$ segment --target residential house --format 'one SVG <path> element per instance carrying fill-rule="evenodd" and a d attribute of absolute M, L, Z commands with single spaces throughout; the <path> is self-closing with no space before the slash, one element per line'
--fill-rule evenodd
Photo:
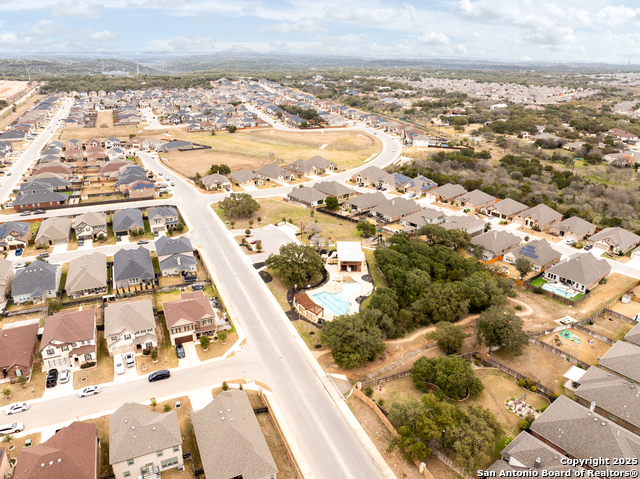
<path fill-rule="evenodd" d="M 480 245 L 484 247 L 484 251 L 481 257 L 482 261 L 489 261 L 495 258 L 501 257 L 521 244 L 521 238 L 513 234 L 503 230 L 498 231 L 489 231 L 472 238 L 471 243 L 474 247 Z"/>
<path fill-rule="evenodd" d="M 518 214 L 528 209 L 527 206 L 510 198 L 505 199 L 491 204 L 481 210 L 484 213 L 490 216 L 510 221 Z"/>
<path fill-rule="evenodd" d="M 634 326 L 633 326 L 631 330 L 624 336 L 624 341 L 629 342 L 637 345 L 640 346 L 640 322 L 639 322 Z M 635 317 L 638 318 L 638 315 Z"/>
<path fill-rule="evenodd" d="M 107 347 L 110 355 L 130 353 L 141 354 L 146 350 L 157 347 L 158 340 L 156 332 L 156 324 L 153 309 L 153 302 L 150 298 L 144 300 L 110 303 L 104 309 L 104 335 L 107 342 Z"/>
<path fill-rule="evenodd" d="M 183 441 L 176 410 L 165 413 L 149 411 L 145 405 L 127 402 L 109 416 L 109 463 L 112 467 L 115 479 L 160 477 L 161 472 L 184 465 L 182 447 Z"/>
<path fill-rule="evenodd" d="M 255 173 L 245 169 L 241 169 L 229 175 L 230 179 L 239 186 L 244 188 L 249 187 L 255 187 L 263 185 L 264 183 L 263 179 Z"/>
<path fill-rule="evenodd" d="M 229 479 L 233 478 L 252 479 L 276 479 L 278 470 L 246 392 L 235 389 L 220 392 L 206 407 L 191 413 L 193 427 L 205 475 L 209 479 Z"/>
<path fill-rule="evenodd" d="M 200 183 L 208 190 L 214 190 L 219 188 L 226 189 L 231 189 L 232 185 L 231 181 L 225 176 L 216 173 L 216 174 L 207 175 L 200 178 Z"/>
<path fill-rule="evenodd" d="M 5 478 L 10 477 L 11 473 L 13 469 L 13 465 L 10 462 L 9 455 L 6 447 L 0 447 L 0 477 Z"/>
<path fill-rule="evenodd" d="M 588 236 L 595 234 L 597 226 L 576 216 L 574 216 L 550 226 L 548 233 L 568 239 L 573 239 L 577 241 L 585 239 Z"/>
<path fill-rule="evenodd" d="M 96 239 L 107 236 L 107 227 L 106 214 L 103 212 L 87 212 L 76 217 L 74 223 L 74 228 L 77 239 L 89 240 Z"/>
<path fill-rule="evenodd" d="M 67 217 L 50 217 L 44 219 L 41 223 L 35 238 L 35 245 L 58 245 L 67 244 L 71 238 L 71 226 L 72 220 Z"/>
<path fill-rule="evenodd" d="M 455 200 L 459 197 L 467 193 L 467 190 L 463 187 L 461 185 L 449 183 L 436 188 L 430 191 L 427 195 L 427 197 L 438 202 L 443 203 L 448 203 Z"/>
<path fill-rule="evenodd" d="M 162 276 L 170 276 L 178 274 L 193 273 L 197 271 L 197 262 L 194 256 L 193 249 L 190 241 L 187 237 L 183 236 L 175 238 L 170 238 L 167 236 L 162 236 L 156 240 L 155 244 L 160 270 Z"/>
<path fill-rule="evenodd" d="M 400 224 L 406 227 L 404 231 L 410 232 L 423 226 L 430 224 L 438 225 L 439 224 L 444 223 L 447 216 L 442 211 L 432 208 L 426 208 L 400 219 Z"/>
<path fill-rule="evenodd" d="M 365 168 L 351 177 L 352 181 L 363 186 L 367 186 L 372 185 L 380 188 L 395 189 L 395 179 L 393 175 L 375 166 L 370 166 Z"/>
<path fill-rule="evenodd" d="M 78 149 L 72 148 L 67 150 L 63 153 L 64 161 L 67 162 L 75 162 L 82 161 L 84 158 L 84 153 L 82 149 Z"/>
<path fill-rule="evenodd" d="M 37 445 L 22 449 L 19 453 L 13 479 L 64 479 L 68 478 L 79 479 L 96 479 L 99 474 L 99 458 L 100 444 L 97 425 L 75 421 L 69 425 L 58 430 L 47 440 Z"/>
<path fill-rule="evenodd" d="M 223 319 L 221 321 L 213 309 L 209 300 L 202 291 L 182 293 L 180 300 L 163 303 L 164 314 L 172 345 L 186 342 L 195 341 L 203 334 L 209 336 L 213 336 L 217 331 L 229 329 L 228 325 Z"/>
<path fill-rule="evenodd" d="M 113 231 L 116 236 L 124 235 L 128 235 L 135 230 L 144 230 L 144 223 L 141 210 L 133 208 L 125 208 L 127 209 L 120 210 L 114 213 L 112 219 Z"/>
<path fill-rule="evenodd" d="M 574 392 L 576 402 L 587 408 L 594 406 L 594 412 L 609 418 L 614 422 L 636 435 L 640 434 L 640 405 L 637 400 L 638 390 L 629 381 L 595 366 L 591 366 L 578 381 L 580 386 Z"/>
<path fill-rule="evenodd" d="M 343 203 L 343 208 L 351 210 L 358 213 L 365 213 L 388 200 L 383 193 L 377 192 L 376 193 L 372 193 L 360 195 L 348 200 Z"/>
<path fill-rule="evenodd" d="M 599 360 L 598 364 L 600 368 L 624 378 L 626 378 L 637 384 L 640 382 L 640 370 L 637 365 L 640 364 L 640 347 L 631 342 L 621 341 L 617 341 Z"/>
<path fill-rule="evenodd" d="M 18 248 L 25 248 L 32 236 L 32 233 L 30 223 L 26 222 L 16 222 L 10 221 L 0 225 L 0 248 L 3 250 L 14 250 Z"/>
<path fill-rule="evenodd" d="M 548 206 L 542 203 L 517 214 L 512 218 L 514 223 L 519 224 L 537 231 L 541 231 L 549 229 L 553 225 L 559 223 L 562 219 L 562 215 Z"/>
<path fill-rule="evenodd" d="M 313 184 L 313 188 L 323 193 L 328 196 L 332 196 L 337 198 L 340 203 L 341 203 L 355 196 L 355 191 L 340 183 L 335 181 L 324 181 Z"/>
<path fill-rule="evenodd" d="M 13 279 L 11 295 L 15 303 L 24 303 L 32 300 L 34 304 L 43 303 L 47 299 L 53 298 L 57 297 L 58 288 L 60 283 L 61 275 L 61 270 L 60 265 L 50 264 L 40 260 L 35 260 L 25 268 L 16 272 Z"/>
<path fill-rule="evenodd" d="M 446 216 L 446 221 L 439 226 L 441 226 L 446 229 L 458 229 L 469 234 L 472 238 L 481 234 L 484 232 L 485 224 L 484 220 L 473 216 L 461 215 L 452 215 L 450 216 Z"/>
<path fill-rule="evenodd" d="M 497 198 L 482 191 L 477 189 L 470 192 L 465 193 L 457 198 L 457 202 L 461 205 L 460 206 L 466 209 L 470 209 L 471 211 L 480 210 L 497 201 Z"/>
<path fill-rule="evenodd" d="M 323 204 L 328 195 L 314 188 L 308 187 L 303 187 L 301 188 L 294 188 L 287 196 L 288 200 L 301 204 L 310 208 L 314 208 Z"/>
<path fill-rule="evenodd" d="M 622 228 L 618 227 L 610 227 L 604 229 L 597 233 L 587 238 L 588 245 L 593 245 L 596 249 L 603 250 L 613 253 L 620 254 L 624 254 L 630 251 L 640 245 L 640 236 Z"/>
<path fill-rule="evenodd" d="M 105 140 L 103 145 L 106 149 L 115 148 L 119 148 L 123 145 L 121 145 L 121 141 L 118 138 L 112 137 L 110 137 Z"/>
<path fill-rule="evenodd" d="M 56 192 L 52 190 L 46 190 L 30 191 L 23 193 L 19 193 L 13 202 L 13 207 L 17 212 L 21 212 L 27 210 L 41 209 L 63 205 L 67 204 L 70 196 L 62 193 Z"/>
<path fill-rule="evenodd" d="M 13 328 L 3 328 L 0 332 L 0 380 L 8 379 L 13 381 L 22 376 L 30 378 L 36 351 L 37 337 L 39 326 L 37 323 Z"/>
<path fill-rule="evenodd" d="M 565 260 L 551 267 L 544 272 L 544 278 L 548 281 L 563 283 L 570 286 L 574 289 L 583 293 L 587 292 L 594 288 L 603 279 L 609 276 L 611 271 L 611 267 L 606 260 L 597 258 L 589 253 L 577 253 Z"/>
<path fill-rule="evenodd" d="M 316 155 L 306 160 L 300 159 L 284 167 L 287 170 L 294 174 L 303 176 L 324 174 L 337 169 L 337 164 L 319 155 Z"/>
<path fill-rule="evenodd" d="M 638 136 L 634 134 L 624 130 L 617 128 L 613 128 L 604 133 L 606 135 L 611 136 L 615 139 L 625 142 L 634 142 L 638 141 Z"/>
<path fill-rule="evenodd" d="M 399 197 L 395 198 L 389 199 L 375 206 L 371 209 L 371 213 L 386 222 L 397 222 L 402 218 L 416 212 L 420 211 L 422 207 L 412 200 Z"/>
<path fill-rule="evenodd" d="M 136 249 L 120 249 L 114 254 L 113 279 L 113 284 L 114 288 L 126 288 L 139 285 L 152 285 L 155 279 L 154 270 L 149 250 L 141 246 Z"/>
<path fill-rule="evenodd" d="M 151 229 L 154 234 L 166 233 L 170 227 L 176 226 L 179 222 L 179 216 L 176 207 L 164 206 L 154 208 L 147 210 L 147 217 L 149 221 Z"/>
<path fill-rule="evenodd" d="M 97 361 L 96 340 L 96 328 L 95 309 L 89 308 L 78 311 L 62 311 L 46 318 L 44 325 L 44 330 L 40 344 L 40 350 L 43 360 L 43 369 L 47 369 L 76 365 L 81 365 L 87 362 L 93 362 Z"/>
<path fill-rule="evenodd" d="M 421 175 L 420 175 L 402 185 L 401 189 L 403 189 L 405 193 L 414 193 L 420 196 L 427 194 L 438 187 L 437 183 Z"/>
<path fill-rule="evenodd" d="M 10 261 L 0 257 L 0 302 L 4 301 L 10 296 L 11 286 L 14 274 L 13 263 Z"/>
<path fill-rule="evenodd" d="M 83 145 L 82 141 L 75 139 L 70 139 L 65 142 L 64 143 L 64 149 L 66 150 L 77 149 L 82 150 L 83 146 Z"/>
<path fill-rule="evenodd" d="M 295 175 L 289 171 L 284 169 L 277 165 L 273 164 L 269 164 L 260 169 L 255 172 L 258 175 L 263 179 L 277 181 L 281 182 L 295 180 Z"/>
<path fill-rule="evenodd" d="M 523 247 L 512 250 L 504 255 L 504 261 L 513 265 L 518 258 L 523 258 L 531 262 L 534 271 L 539 272 L 549 268 L 560 261 L 562 255 L 557 251 L 544 239 L 540 239 L 526 243 Z"/>
<path fill-rule="evenodd" d="M 102 142 L 99 138 L 95 138 L 95 137 L 90 139 L 85 142 L 85 146 L 87 149 L 92 148 L 101 148 L 102 146 Z"/>
<path fill-rule="evenodd" d="M 98 295 L 107 293 L 107 263 L 106 256 L 98 251 L 72 259 L 69 263 L 65 287 L 66 295 L 71 298 L 78 298 L 84 296 Z"/>

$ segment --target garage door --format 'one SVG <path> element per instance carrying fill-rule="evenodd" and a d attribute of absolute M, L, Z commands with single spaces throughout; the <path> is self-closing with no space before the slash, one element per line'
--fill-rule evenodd
<path fill-rule="evenodd" d="M 191 335 L 186 335 L 188 336 L 179 337 L 175 338 L 175 343 L 177 344 L 181 344 L 186 342 L 193 341 L 193 336 Z"/>

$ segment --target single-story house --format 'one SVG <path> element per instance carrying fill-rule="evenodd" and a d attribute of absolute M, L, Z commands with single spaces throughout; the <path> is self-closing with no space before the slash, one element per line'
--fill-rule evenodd
<path fill-rule="evenodd" d="M 313 188 L 328 196 L 332 196 L 337 198 L 340 203 L 351 198 L 355 196 L 356 192 L 350 188 L 336 181 L 324 181 L 322 182 L 318 182 L 313 185 Z"/>
<path fill-rule="evenodd" d="M 397 198 L 389 199 L 375 206 L 371 209 L 371 213 L 380 218 L 386 222 L 394 222 L 398 221 L 402 218 L 416 212 L 420 211 L 422 207 L 414 201 L 399 197 Z"/>
<path fill-rule="evenodd" d="M 98 251 L 72 259 L 69 263 L 65 288 L 66 294 L 71 298 L 103 294 L 107 293 L 107 263 L 106 256 Z"/>
<path fill-rule="evenodd" d="M 388 200 L 383 193 L 377 192 L 375 193 L 371 193 L 360 195 L 345 201 L 342 206 L 344 209 L 348 209 L 358 213 L 364 213 Z"/>
<path fill-rule="evenodd" d="M 506 199 L 493 203 L 482 209 L 481 211 L 486 214 L 504 220 L 510 221 L 521 212 L 527 210 L 527 206 L 510 198 L 506 198 Z"/>
<path fill-rule="evenodd" d="M 200 178 L 200 183 L 208 190 L 213 190 L 219 188 L 226 188 L 231 189 L 232 185 L 231 181 L 225 176 L 216 173 L 216 174 L 207 175 Z"/>
<path fill-rule="evenodd" d="M 604 229 L 597 233 L 587 238 L 587 243 L 594 246 L 597 249 L 604 250 L 613 253 L 619 253 L 624 254 L 639 246 L 640 246 L 640 236 L 622 228 L 618 227 L 610 227 Z"/>
<path fill-rule="evenodd" d="M 437 183 L 427 178 L 422 175 L 420 175 L 403 184 L 400 188 L 402 190 L 406 193 L 414 193 L 419 196 L 424 195 L 438 187 Z"/>
<path fill-rule="evenodd" d="M 21 376 L 25 376 L 30 378 L 36 351 L 37 337 L 39 326 L 37 323 L 13 328 L 3 328 L 0 332 L 0 380 L 8 379 L 12 381 Z"/>
<path fill-rule="evenodd" d="M 367 270 L 367 266 L 365 257 L 362 246 L 359 242 L 354 242 L 338 241 L 336 245 L 337 247 L 337 263 L 339 271 L 343 272 L 362 272 Z"/>
<path fill-rule="evenodd" d="M 542 203 L 517 214 L 513 217 L 513 222 L 535 230 L 543 231 L 558 223 L 562 220 L 562 215 L 548 206 Z"/>
<path fill-rule="evenodd" d="M 361 171 L 351 176 L 351 180 L 356 183 L 366 186 L 373 185 L 377 187 L 381 187 L 391 189 L 396 189 L 395 180 L 393 175 L 375 166 L 370 166 L 365 168 Z"/>
<path fill-rule="evenodd" d="M 443 212 L 434 208 L 424 208 L 424 209 L 404 217 L 400 220 L 400 224 L 404 226 L 416 229 L 429 224 L 433 224 L 438 225 L 444 223 L 448 216 Z"/>
<path fill-rule="evenodd" d="M 566 260 L 559 263 L 544 271 L 544 278 L 548 281 L 564 283 L 581 292 L 585 293 L 594 288 L 604 278 L 608 277 L 611 271 L 611 267 L 607 261 L 603 259 L 599 259 L 589 253 L 577 253 Z"/>
<path fill-rule="evenodd" d="M 481 257 L 482 261 L 488 261 L 498 257 L 503 256 L 520 245 L 522 241 L 520 237 L 501 229 L 500 231 L 489 231 L 472 238 L 471 243 L 473 247 L 479 245 L 484 246 L 485 249 Z"/>
<path fill-rule="evenodd" d="M 280 181 L 290 181 L 295 179 L 295 174 L 277 165 L 273 164 L 270 164 L 263 167 L 255 172 L 258 175 L 263 179 L 267 180 Z"/>
<path fill-rule="evenodd" d="M 477 189 L 470 192 L 465 193 L 457 198 L 457 202 L 459 203 L 461 207 L 470 209 L 472 211 L 481 209 L 487 207 L 487 206 L 496 202 L 497 198 L 482 191 Z"/>
<path fill-rule="evenodd" d="M 534 271 L 538 272 L 549 268 L 561 260 L 561 253 L 552 248 L 550 244 L 544 239 L 540 239 L 527 243 L 521 247 L 510 251 L 504 255 L 504 261 L 513 265 L 518 258 L 524 258 L 531 262 Z"/>
<path fill-rule="evenodd" d="M 43 209 L 55 206 L 66 205 L 70 197 L 69 195 L 51 190 L 38 190 L 36 191 L 28 191 L 23 194 L 19 193 L 18 197 L 13 202 L 14 209 L 19 212 L 27 210 Z"/>
<path fill-rule="evenodd" d="M 288 193 L 287 198 L 291 201 L 299 203 L 311 208 L 318 206 L 323 204 L 328 195 L 314 188 L 306 187 L 300 188 L 295 188 L 290 192 Z"/>
<path fill-rule="evenodd" d="M 67 217 L 50 217 L 44 219 L 41 223 L 35 238 L 35 244 L 40 245 L 60 245 L 68 243 L 71 237 L 71 228 L 72 220 Z"/>
<path fill-rule="evenodd" d="M 478 236 L 484 232 L 485 225 L 485 221 L 479 218 L 473 216 L 461 215 L 452 215 L 450 216 L 446 216 L 444 223 L 439 225 L 446 229 L 458 229 L 469 234 L 472 237 Z"/>
<path fill-rule="evenodd" d="M 232 172 L 229 176 L 231 180 L 239 186 L 244 188 L 247 187 L 255 187 L 263 185 L 264 183 L 263 179 L 259 175 L 246 169 L 242 169 L 235 172 Z"/>
<path fill-rule="evenodd" d="M 551 234 L 569 239 L 582 240 L 588 236 L 595 234 L 597 226 L 576 216 L 574 216 L 557 223 L 551 226 L 548 231 Z"/>
<path fill-rule="evenodd" d="M 637 367 L 640 362 L 640 348 L 636 344 L 624 341 L 617 341 L 599 360 L 598 364 L 600 368 L 627 379 L 631 380 L 637 384 L 640 382 L 640 368 Z"/>
<path fill-rule="evenodd" d="M 461 185 L 449 183 L 436 188 L 430 191 L 427 195 L 428 198 L 441 203 L 447 203 L 467 193 L 467 190 L 463 187 Z"/>

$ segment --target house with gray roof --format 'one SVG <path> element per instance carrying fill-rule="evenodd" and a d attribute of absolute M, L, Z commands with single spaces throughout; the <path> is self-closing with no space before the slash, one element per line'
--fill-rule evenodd
<path fill-rule="evenodd" d="M 138 355 L 143 354 L 143 350 L 153 348 L 157 346 L 156 324 L 153 309 L 153 303 L 151 299 L 144 299 L 115 303 L 109 303 L 104 310 L 104 336 L 107 342 L 107 347 L 110 355 L 132 353 Z"/>
<path fill-rule="evenodd" d="M 25 248 L 32 236 L 31 228 L 29 222 L 18 222 L 10 221 L 5 223 L 0 224 L 0 249 L 5 250 L 13 250 L 17 248 Z"/>
<path fill-rule="evenodd" d="M 607 261 L 603 259 L 599 259 L 589 253 L 578 253 L 544 271 L 544 279 L 553 282 L 559 282 L 570 286 L 574 289 L 583 293 L 589 291 L 599 284 L 602 279 L 608 277 L 611 271 L 611 267 Z"/>
<path fill-rule="evenodd" d="M 476 189 L 470 192 L 465 193 L 457 198 L 457 202 L 459 203 L 462 208 L 473 210 L 471 211 L 479 210 L 486 207 L 491 204 L 495 203 L 497 200 L 497 198 L 482 191 L 478 189 Z"/>
<path fill-rule="evenodd" d="M 232 185 L 231 181 L 226 176 L 216 173 L 215 174 L 207 175 L 200 178 L 200 183 L 208 190 L 214 190 L 218 188 L 226 188 L 231 189 Z"/>
<path fill-rule="evenodd" d="M 640 346 L 640 322 L 638 322 L 624 337 L 624 341 L 629 342 L 637 345 Z"/>
<path fill-rule="evenodd" d="M 511 221 L 519 213 L 528 209 L 527 206 L 510 198 L 506 198 L 506 199 L 493 203 L 481 209 L 481 212 L 488 215 L 505 220 Z"/>
<path fill-rule="evenodd" d="M 640 347 L 633 343 L 624 341 L 618 341 L 599 359 L 599 366 L 604 369 L 619 376 L 630 379 L 638 383 L 640 382 L 640 368 L 637 367 L 640 363 Z"/>
<path fill-rule="evenodd" d="M 551 226 L 548 231 L 551 234 L 569 239 L 572 239 L 577 241 L 585 239 L 588 236 L 595 234 L 597 226 L 583 219 L 576 216 L 574 216 L 557 223 Z"/>
<path fill-rule="evenodd" d="M 425 208 L 400 219 L 400 224 L 406 227 L 402 231 L 411 232 L 423 226 L 430 224 L 438 225 L 444 223 L 448 217 L 445 213 L 434 208 Z"/>
<path fill-rule="evenodd" d="M 591 236 L 587 240 L 588 244 L 599 250 L 604 250 L 612 253 L 623 254 L 628 252 L 640 245 L 640 236 L 622 228 L 618 227 L 610 227 L 604 229 L 597 233 Z"/>
<path fill-rule="evenodd" d="M 534 271 L 538 272 L 549 268 L 560 261 L 562 255 L 556 250 L 544 239 L 539 239 L 525 244 L 522 248 L 517 248 L 509 252 L 504 255 L 504 261 L 510 264 L 514 264 L 518 258 L 523 258 L 531 262 Z"/>
<path fill-rule="evenodd" d="M 69 195 L 53 191 L 54 190 L 35 190 L 37 191 L 18 192 L 18 196 L 14 199 L 13 204 L 14 209 L 19 212 L 27 210 L 43 209 L 54 206 L 60 206 L 66 204 L 70 197 Z"/>
<path fill-rule="evenodd" d="M 375 193 L 369 193 L 357 196 L 346 201 L 342 205 L 343 209 L 349 209 L 358 213 L 363 213 L 367 212 L 376 206 L 388 200 L 383 193 L 377 192 Z"/>
<path fill-rule="evenodd" d="M 77 239 L 89 240 L 107 236 L 107 227 L 106 214 L 103 212 L 87 212 L 76 217 L 74 221 L 74 228 Z"/>
<path fill-rule="evenodd" d="M 586 408 L 565 396 L 561 395 L 531 424 L 530 431 L 533 436 L 545 442 L 558 451 L 560 455 L 579 459 L 596 458 L 608 458 L 611 465 L 592 465 L 593 469 L 600 473 L 606 473 L 606 469 L 622 471 L 629 471 L 638 467 L 633 465 L 612 465 L 614 458 L 627 458 L 632 460 L 640 458 L 640 437 L 626 430 L 610 419 Z"/>
<path fill-rule="evenodd" d="M 287 170 L 296 175 L 303 175 L 301 176 L 323 174 L 337 169 L 337 164 L 319 155 L 317 155 L 305 160 L 299 159 L 283 167 Z"/>
<path fill-rule="evenodd" d="M 437 202 L 447 203 L 467 193 L 466 189 L 460 185 L 449 183 L 431 190 L 427 195 L 427 198 L 431 199 Z"/>
<path fill-rule="evenodd" d="M 244 479 L 276 479 L 278 470 L 245 391 L 231 389 L 220 393 L 206 406 L 201 410 L 192 412 L 191 417 L 204 471 L 207 479 L 227 479 L 240 477 Z"/>
<path fill-rule="evenodd" d="M 72 259 L 69 263 L 65 287 L 66 294 L 71 298 L 103 294 L 107 293 L 107 260 L 104 254 L 96 252 Z"/>
<path fill-rule="evenodd" d="M 113 232 L 117 235 L 129 235 L 132 231 L 140 229 L 144 231 L 144 222 L 142 216 L 142 212 L 140 209 L 132 208 L 125 208 L 127 209 L 119 210 L 112 215 Z"/>
<path fill-rule="evenodd" d="M 371 213 L 386 222 L 390 223 L 399 221 L 402 218 L 416 212 L 420 211 L 422 207 L 414 201 L 400 197 L 389 199 L 375 206 L 371 209 Z"/>
<path fill-rule="evenodd" d="M 71 226 L 72 220 L 67 217 L 50 217 L 44 219 L 41 223 L 35 238 L 35 245 L 59 245 L 68 243 L 71 237 Z"/>
<path fill-rule="evenodd" d="M 60 177 L 51 175 L 35 178 L 29 178 L 30 181 L 24 182 L 19 185 L 20 192 L 25 192 L 43 190 L 51 190 L 55 191 L 67 189 L 71 183 L 67 179 Z"/>
<path fill-rule="evenodd" d="M 336 181 L 325 181 L 321 182 L 318 182 L 313 185 L 313 188 L 323 193 L 328 196 L 336 197 L 339 201 L 341 203 L 346 200 L 355 196 L 356 192 L 350 188 Z"/>
<path fill-rule="evenodd" d="M 149 250 L 141 246 L 136 249 L 120 249 L 114 254 L 113 279 L 113 288 L 125 288 L 142 284 L 152 285 L 155 277 L 154 270 Z"/>
<path fill-rule="evenodd" d="M 197 262 L 194 256 L 192 244 L 189 239 L 183 236 L 174 238 L 170 238 L 166 236 L 161 236 L 155 243 L 157 255 L 162 276 L 170 276 L 187 272 L 197 272 Z"/>
<path fill-rule="evenodd" d="M 513 234 L 503 230 L 498 231 L 494 230 L 479 235 L 471 239 L 472 248 L 479 245 L 484 246 L 484 251 L 481 257 L 482 261 L 488 261 L 504 255 L 517 247 L 521 244 L 521 238 Z"/>
<path fill-rule="evenodd" d="M 109 416 L 109 463 L 113 468 L 115 479 L 133 478 L 142 476 L 149 477 L 159 477 L 161 472 L 183 465 L 182 437 L 177 416 L 177 411 L 173 410 L 167 413 L 158 413 L 149 411 L 145 405 L 130 402 L 124 404 Z"/>
<path fill-rule="evenodd" d="M 61 270 L 60 265 L 50 264 L 40 260 L 35 260 L 25 268 L 17 271 L 12 282 L 12 289 L 11 294 L 14 302 L 19 304 L 32 301 L 36 304 L 45 302 L 47 299 L 56 298 L 61 277 Z"/>
<path fill-rule="evenodd" d="M 395 179 L 393 175 L 375 166 L 369 166 L 351 176 L 351 180 L 364 186 L 372 185 L 378 187 L 382 187 L 390 189 L 395 189 Z"/>
<path fill-rule="evenodd" d="M 314 188 L 306 187 L 295 188 L 290 192 L 288 193 L 287 198 L 291 201 L 298 203 L 310 208 L 314 208 L 323 204 L 328 195 Z"/>
<path fill-rule="evenodd" d="M 268 180 L 279 182 L 289 181 L 295 179 L 295 174 L 277 165 L 273 164 L 270 164 L 263 167 L 255 172 L 258 175 L 263 179 Z"/>
<path fill-rule="evenodd" d="M 532 229 L 541 231 L 546 230 L 553 225 L 560 222 L 562 219 L 562 215 L 548 206 L 542 203 L 519 213 L 515 215 L 513 219 L 514 223 L 519 224 Z"/>
<path fill-rule="evenodd" d="M 263 179 L 259 175 L 246 169 L 242 169 L 232 173 L 228 176 L 234 183 L 243 188 L 248 187 L 255 187 L 263 185 L 264 183 Z"/>
<path fill-rule="evenodd" d="M 177 209 L 171 206 L 160 206 L 147 210 L 147 216 L 151 229 L 154 234 L 163 234 L 167 232 L 169 228 L 176 226 L 179 222 L 179 217 Z"/>
<path fill-rule="evenodd" d="M 485 224 L 484 220 L 473 216 L 461 215 L 453 215 L 445 217 L 446 221 L 439 226 L 441 226 L 446 229 L 458 229 L 469 234 L 472 238 L 481 234 L 484 232 Z"/>
<path fill-rule="evenodd" d="M 587 408 L 594 405 L 596 413 L 608 418 L 636 435 L 640 434 L 640 403 L 638 399 L 638 385 L 595 366 L 591 366 L 578 381 L 580 385 L 574 392 L 577 402 Z"/>
<path fill-rule="evenodd" d="M 399 188 L 406 193 L 414 193 L 419 196 L 424 195 L 438 187 L 437 183 L 427 178 L 422 175 L 416 177 L 405 183 Z"/>

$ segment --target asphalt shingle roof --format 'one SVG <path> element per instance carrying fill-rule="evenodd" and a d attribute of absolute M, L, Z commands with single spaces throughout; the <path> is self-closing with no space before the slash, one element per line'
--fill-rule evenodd
<path fill-rule="evenodd" d="M 600 359 L 599 364 L 619 374 L 635 381 L 640 382 L 640 352 L 640 347 L 632 343 L 623 341 L 617 341 Z"/>
<path fill-rule="evenodd" d="M 58 283 L 56 280 L 56 275 L 57 271 L 60 266 L 47 263 L 40 260 L 36 260 L 25 268 L 16 273 L 12 283 L 12 297 L 30 294 L 33 297 L 42 296 L 47 291 L 56 291 L 58 288 Z"/>
<path fill-rule="evenodd" d="M 155 242 L 156 250 L 158 257 L 172 254 L 192 252 L 193 248 L 189 239 L 183 236 L 175 238 L 170 238 L 166 236 L 160 236 Z"/>
<path fill-rule="evenodd" d="M 154 278 L 154 271 L 149 250 L 143 247 L 136 249 L 120 249 L 114 255 L 114 276 L 116 281 L 120 281 L 138 278 L 145 280 L 149 280 Z"/>
<path fill-rule="evenodd" d="M 141 210 L 133 208 L 128 208 L 126 209 L 120 210 L 113 214 L 113 231 L 116 232 L 128 231 L 139 228 L 144 230 L 144 223 Z"/>
<path fill-rule="evenodd" d="M 560 277 L 566 278 L 583 285 L 589 285 L 604 275 L 611 271 L 611 267 L 606 260 L 597 258 L 589 253 L 577 253 L 568 259 L 553 266 L 546 271 L 547 274 L 554 274 Z"/>

